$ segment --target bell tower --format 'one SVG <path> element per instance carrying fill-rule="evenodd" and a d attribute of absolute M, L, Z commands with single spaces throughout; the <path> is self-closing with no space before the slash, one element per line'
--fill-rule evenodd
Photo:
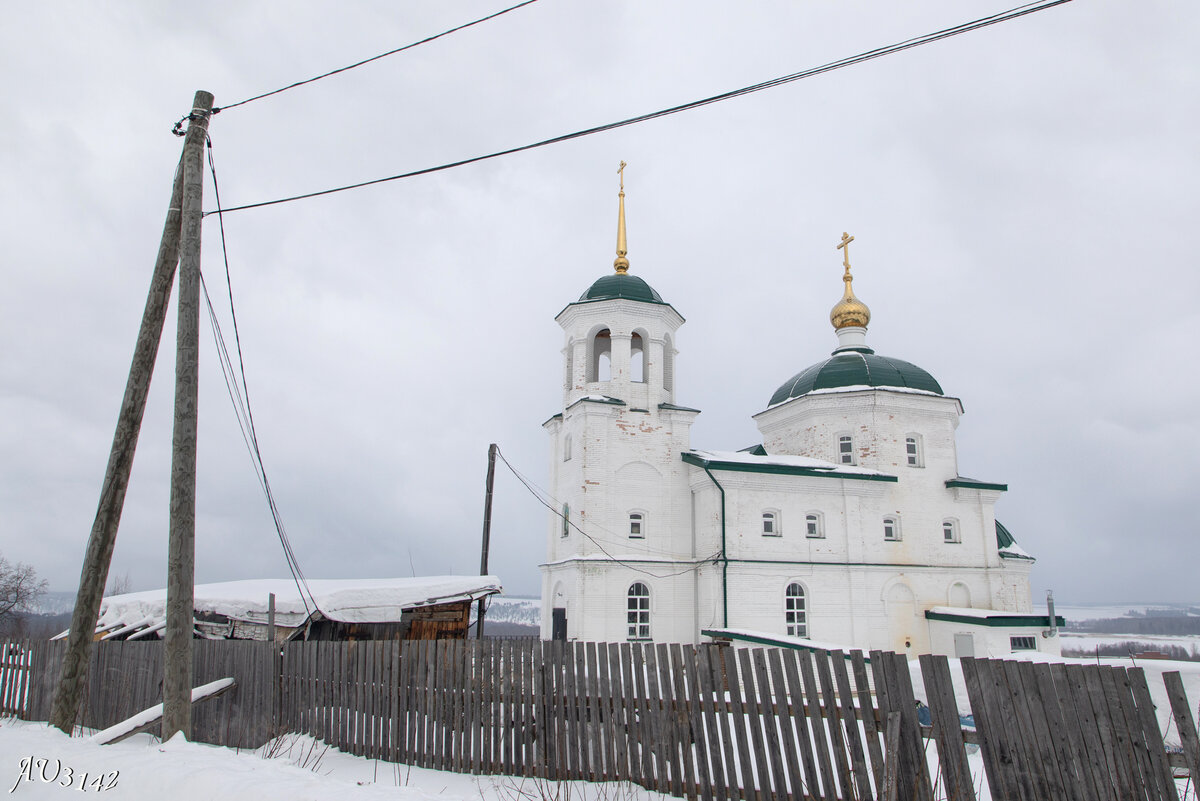
<path fill-rule="evenodd" d="M 699 411 L 675 405 L 675 338 L 685 319 L 642 278 L 629 272 L 623 175 L 626 164 L 621 161 L 616 253 L 612 272 L 601 277 L 554 318 L 565 332 L 562 409 L 543 424 L 551 436 L 551 493 L 559 507 L 550 515 L 543 592 L 543 637 L 566 636 L 571 639 L 625 640 L 624 605 L 639 560 L 692 559 L 688 474 L 680 454 L 690 448 L 690 426 Z"/>

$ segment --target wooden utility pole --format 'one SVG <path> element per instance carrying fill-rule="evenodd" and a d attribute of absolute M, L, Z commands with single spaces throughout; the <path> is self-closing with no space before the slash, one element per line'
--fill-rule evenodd
<path fill-rule="evenodd" d="M 181 228 L 184 165 L 182 157 L 176 171 L 164 227 L 111 448 L 96 514 L 88 541 L 58 686 L 51 710 L 50 723 L 68 734 L 72 733 L 88 671 L 89 651 L 108 574 L 145 407 L 179 256 Z"/>
<path fill-rule="evenodd" d="M 499 446 L 494 443 L 489 445 L 484 509 L 480 576 L 488 576 L 488 567 L 493 490 L 496 458 Z M 482 640 L 484 631 L 485 598 L 480 598 L 478 602 L 477 617 L 477 638 Z"/>
<path fill-rule="evenodd" d="M 197 450 L 201 233 L 203 188 L 203 152 L 214 96 L 201 90 L 195 96 L 183 152 L 184 176 L 179 275 L 175 405 L 171 483 L 164 666 L 162 738 L 164 742 L 179 731 L 191 739 L 192 646 L 193 642 L 196 463 Z"/>

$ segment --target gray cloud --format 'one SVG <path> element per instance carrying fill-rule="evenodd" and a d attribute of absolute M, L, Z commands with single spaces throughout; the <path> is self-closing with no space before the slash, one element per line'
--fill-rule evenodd
<path fill-rule="evenodd" d="M 310 577 L 379 576 L 476 570 L 486 449 L 492 440 L 533 480 L 543 484 L 548 450 L 539 424 L 558 409 L 562 340 L 552 317 L 612 264 L 617 161 L 626 159 L 631 267 L 689 319 L 679 335 L 678 400 L 704 410 L 692 433 L 697 447 L 736 448 L 758 441 L 751 419 L 778 384 L 834 347 L 826 315 L 841 291 L 836 243 L 843 229 L 855 234 L 855 289 L 872 308 L 872 346 L 928 368 L 967 408 L 959 432 L 962 473 L 1011 484 L 998 514 L 1039 561 L 1034 582 L 1068 599 L 1195 600 L 1191 578 L 1200 550 L 1192 486 L 1198 474 L 1197 380 L 1187 348 L 1198 340 L 1196 198 L 1200 12 L 1174 3 L 1074 4 L 886 59 L 643 125 L 466 168 L 301 203 L 228 215 L 226 233 L 248 375 L 264 458 L 297 553 Z M 180 144 L 168 131 L 200 87 L 216 93 L 218 106 L 389 49 L 497 9 L 484 4 L 329 7 L 210 4 L 200 13 L 149 4 L 108 7 L 75 3 L 14 7 L 0 36 L 0 63 L 10 80 L 0 142 L 6 157 L 0 232 L 6 245 L 0 392 L 0 551 L 36 566 L 55 588 L 73 589 L 92 517 Z M 994 3 L 943 1 L 890 10 L 867 4 L 542 3 L 360 70 L 217 115 L 211 126 L 222 199 L 229 206 L 412 170 L 555 135 L 773 77 L 996 11 Z M 203 582 L 287 573 L 207 339 L 203 349 L 197 578 Z M 164 584 L 174 322 L 167 326 L 113 567 L 141 589 Z M 537 592 L 547 518 L 516 480 L 499 476 L 492 565 L 512 592 Z M 204 271 L 231 338 L 216 219 L 205 221 Z"/>

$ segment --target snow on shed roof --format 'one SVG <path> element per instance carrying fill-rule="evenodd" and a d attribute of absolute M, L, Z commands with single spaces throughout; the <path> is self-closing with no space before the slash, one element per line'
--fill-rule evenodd
<path fill-rule="evenodd" d="M 328 619 L 348 623 L 399 622 L 404 610 L 435 604 L 474 599 L 503 591 L 500 581 L 496 576 L 435 576 L 427 577 L 382 579 L 309 580 L 307 584 L 322 615 Z M 260 579 L 196 585 L 194 607 L 197 612 L 220 614 L 233 619 L 267 623 L 269 594 L 276 595 L 276 624 L 286 627 L 296 627 L 304 624 L 309 615 L 293 579 Z M 166 589 L 158 589 L 103 598 L 97 628 L 165 620 Z"/>

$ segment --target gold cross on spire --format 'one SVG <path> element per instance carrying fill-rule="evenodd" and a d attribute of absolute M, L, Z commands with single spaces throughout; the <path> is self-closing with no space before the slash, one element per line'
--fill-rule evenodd
<path fill-rule="evenodd" d="M 846 274 L 849 275 L 850 269 L 850 264 L 848 258 L 848 244 L 853 241 L 855 238 L 844 231 L 842 241 L 837 245 L 837 249 L 843 249 L 844 253 L 844 265 L 846 270 Z"/>
<path fill-rule="evenodd" d="M 614 268 L 618 274 L 625 274 L 629 268 L 629 261 L 627 257 L 626 227 L 625 220 L 623 180 L 623 171 L 627 165 L 622 159 L 618 172 L 620 179 L 618 225 L 616 252 L 617 256 L 614 262 Z"/>

